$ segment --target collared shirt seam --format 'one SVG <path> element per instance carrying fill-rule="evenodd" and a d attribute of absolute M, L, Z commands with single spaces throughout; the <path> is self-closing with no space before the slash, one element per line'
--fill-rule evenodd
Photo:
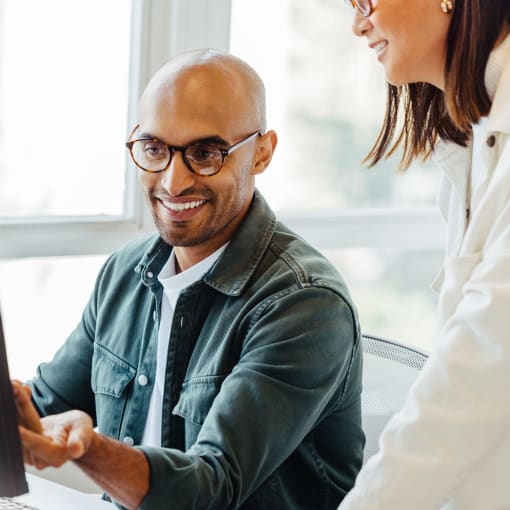
<path fill-rule="evenodd" d="M 343 404 L 345 397 L 345 393 L 349 385 L 353 369 L 353 362 L 357 353 L 360 348 L 361 343 L 360 340 L 361 335 L 359 330 L 359 326 L 357 321 L 353 323 L 356 330 L 356 340 L 353 345 L 351 352 L 351 355 L 349 361 L 349 365 L 345 377 L 341 395 L 339 401 L 339 406 Z"/>
<path fill-rule="evenodd" d="M 295 285 L 293 285 L 281 291 L 276 293 L 269 296 L 260 303 L 257 307 L 248 325 L 247 334 L 249 333 L 252 328 L 263 314 L 268 307 L 279 299 L 283 297 L 291 294 L 292 292 L 302 290 L 302 287 Z"/>
<path fill-rule="evenodd" d="M 308 436 L 306 443 L 310 443 L 308 445 L 309 451 L 312 457 L 319 476 L 321 481 L 319 489 L 321 500 L 321 508 L 329 508 L 329 485 L 331 481 L 324 466 L 324 463 L 318 454 L 315 445 L 315 437 L 313 429 Z"/>
<path fill-rule="evenodd" d="M 343 295 L 335 289 L 328 285 L 315 284 L 310 282 L 310 285 L 302 286 L 296 283 L 279 292 L 278 292 L 267 297 L 263 302 L 259 304 L 254 313 L 252 319 L 249 321 L 247 334 L 260 318 L 268 307 L 280 299 L 293 293 L 309 289 L 325 290 L 337 296 L 342 303 L 348 308 L 351 315 L 353 326 L 357 332 L 357 343 L 359 343 L 359 323 L 356 315 L 352 307 Z M 351 355 L 350 365 L 352 365 L 352 360 L 354 356 L 354 351 Z"/>
<path fill-rule="evenodd" d="M 311 285 L 311 283 L 305 271 L 300 265 L 296 263 L 295 259 L 289 255 L 286 251 L 282 250 L 274 238 L 273 238 L 268 247 L 274 254 L 278 259 L 282 260 L 286 264 L 296 277 L 297 281 L 302 288 Z"/>

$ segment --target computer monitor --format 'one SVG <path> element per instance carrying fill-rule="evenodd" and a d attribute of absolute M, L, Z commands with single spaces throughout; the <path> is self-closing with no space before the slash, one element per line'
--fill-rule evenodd
<path fill-rule="evenodd" d="M 28 492 L 28 487 L 25 475 L 21 443 L 18 430 L 17 414 L 8 367 L 7 360 L 4 332 L 0 312 L 0 497 L 13 497 Z"/>

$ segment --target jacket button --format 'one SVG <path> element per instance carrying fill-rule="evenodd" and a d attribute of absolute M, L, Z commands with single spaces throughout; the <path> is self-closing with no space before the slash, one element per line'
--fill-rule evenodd
<path fill-rule="evenodd" d="M 148 379 L 146 375 L 143 374 L 138 377 L 138 382 L 140 385 L 141 386 L 146 386 L 148 383 Z"/>
<path fill-rule="evenodd" d="M 149 278 L 153 278 L 154 274 L 153 273 L 149 271 L 148 273 L 147 271 L 147 277 Z"/>
<path fill-rule="evenodd" d="M 133 446 L 134 445 L 134 441 L 132 437 L 129 436 L 125 436 L 123 439 L 123 443 L 129 446 Z"/>
<path fill-rule="evenodd" d="M 486 142 L 489 147 L 494 147 L 496 143 L 496 139 L 495 135 L 491 135 L 487 138 Z"/>

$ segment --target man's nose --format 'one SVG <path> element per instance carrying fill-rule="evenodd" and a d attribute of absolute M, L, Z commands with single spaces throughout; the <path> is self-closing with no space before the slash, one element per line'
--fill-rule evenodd
<path fill-rule="evenodd" d="M 361 37 L 365 35 L 365 34 L 372 26 L 369 18 L 363 16 L 359 10 L 355 8 L 352 25 L 352 30 L 355 36 Z"/>
<path fill-rule="evenodd" d="M 182 152 L 174 151 L 170 164 L 166 171 L 162 175 L 161 183 L 165 190 L 172 196 L 178 196 L 195 184 L 196 177 L 187 167 L 184 161 Z"/>

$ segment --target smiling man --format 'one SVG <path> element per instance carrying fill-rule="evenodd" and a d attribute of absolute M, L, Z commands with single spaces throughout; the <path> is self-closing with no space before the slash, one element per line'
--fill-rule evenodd
<path fill-rule="evenodd" d="M 361 352 L 358 320 L 346 287 L 337 272 L 320 254 L 280 223 L 255 187 L 255 177 L 269 166 L 276 144 L 276 133 L 266 130 L 264 87 L 256 73 L 239 58 L 205 49 L 175 57 L 154 76 L 141 98 L 139 121 L 127 142 L 159 234 L 131 243 L 111 256 L 103 267 L 81 322 L 50 363 L 41 365 L 29 392 L 16 385 L 26 461 L 40 467 L 61 464 L 71 458 L 118 503 L 128 508 L 157 509 L 334 509 L 352 486 L 361 464 L 364 439 L 360 416 Z"/>

